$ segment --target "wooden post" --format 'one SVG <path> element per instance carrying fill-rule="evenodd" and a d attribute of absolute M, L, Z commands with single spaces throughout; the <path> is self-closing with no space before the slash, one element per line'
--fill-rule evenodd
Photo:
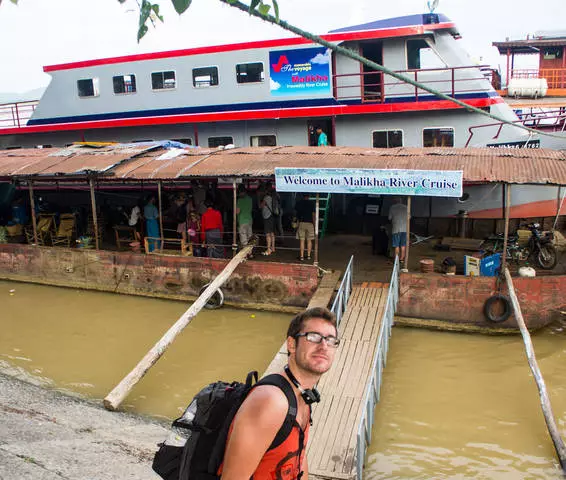
<path fill-rule="evenodd" d="M 504 206 L 504 219 L 505 217 L 504 232 L 503 247 L 501 269 L 501 273 L 505 272 L 506 266 L 507 253 L 507 248 L 509 227 L 510 205 L 511 193 L 511 189 L 509 184 L 503 184 L 503 188 L 505 189 Z"/>
<path fill-rule="evenodd" d="M 38 241 L 37 222 L 35 211 L 35 205 L 33 189 L 33 182 L 30 178 L 29 183 L 29 191 L 31 211 L 32 224 L 33 228 L 34 242 L 35 245 L 38 245 Z"/>
<path fill-rule="evenodd" d="M 553 413 L 543 377 L 537 363 L 533 346 L 530 335 L 524 321 L 518 300 L 515 292 L 511 275 L 507 267 L 504 272 L 515 317 L 521 332 L 525 346 L 528 362 L 532 372 L 538 388 L 541 404 L 545 420 L 562 468 L 566 474 L 566 446 L 561 437 L 555 421 Z"/>
<path fill-rule="evenodd" d="M 315 223 L 314 227 L 315 231 L 314 240 L 314 246 L 313 263 L 316 267 L 318 264 L 319 239 L 319 224 L 320 222 L 319 217 L 320 213 L 319 206 L 319 193 L 316 194 L 315 211 Z"/>
<path fill-rule="evenodd" d="M 237 247 L 237 212 L 236 214 L 237 206 L 237 187 L 236 178 L 233 181 L 233 241 L 232 245 L 233 257 L 236 255 Z"/>
<path fill-rule="evenodd" d="M 510 50 L 508 47 L 507 51 L 506 60 L 506 85 L 507 89 L 508 89 L 510 77 Z"/>
<path fill-rule="evenodd" d="M 240 263 L 244 261 L 251 252 L 254 246 L 254 241 L 246 246 L 230 261 L 219 275 L 215 278 L 198 298 L 178 320 L 149 351 L 136 366 L 106 397 L 103 402 L 106 409 L 111 410 L 116 410 L 132 388 L 160 358 L 179 333 L 183 330 L 204 306 L 213 295 L 228 279 L 232 273 Z"/>
<path fill-rule="evenodd" d="M 89 183 L 90 183 L 91 203 L 92 212 L 94 229 L 95 241 L 95 248 L 98 250 L 100 246 L 99 243 L 98 222 L 97 217 L 96 203 L 94 187 L 94 180 L 91 176 Z"/>
<path fill-rule="evenodd" d="M 411 208 L 411 196 L 407 196 L 407 223 L 406 242 L 405 259 L 404 264 L 404 268 L 408 270 L 409 266 L 409 261 L 410 239 L 410 230 Z"/>
<path fill-rule="evenodd" d="M 158 212 L 159 218 L 160 236 L 159 234 L 160 242 L 160 251 L 163 251 L 163 240 L 164 234 L 163 230 L 162 211 L 162 182 L 160 179 L 158 182 Z"/>

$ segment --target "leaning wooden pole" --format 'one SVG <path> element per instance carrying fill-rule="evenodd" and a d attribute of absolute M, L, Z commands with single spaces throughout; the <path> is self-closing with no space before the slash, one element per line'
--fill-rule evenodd
<path fill-rule="evenodd" d="M 205 305 L 213 295 L 227 280 L 240 263 L 244 261 L 251 252 L 254 246 L 254 241 L 242 249 L 226 266 L 223 270 L 210 284 L 191 306 L 149 351 L 136 366 L 106 397 L 103 402 L 106 409 L 111 410 L 116 410 L 133 387 L 147 372 L 157 361 L 163 354 L 176 337 L 190 322 Z"/>
<path fill-rule="evenodd" d="M 30 180 L 28 186 L 29 184 L 29 190 L 30 202 L 32 222 L 34 239 L 34 244 L 38 246 L 38 239 L 37 222 L 35 208 L 35 204 L 33 188 L 33 182 L 34 181 Z"/>
<path fill-rule="evenodd" d="M 542 375 L 537 363 L 533 346 L 530 335 L 524 321 L 518 300 L 515 292 L 511 275 L 507 267 L 504 272 L 516 320 L 519 326 L 525 345 L 528 361 L 539 391 L 542 408 L 546 423 L 561 465 L 564 473 L 566 474 L 566 446 L 559 433 L 552 410 L 545 383 Z"/>
<path fill-rule="evenodd" d="M 97 211 L 95 195 L 94 184 L 94 180 L 92 177 L 89 182 L 90 184 L 91 203 L 93 220 L 94 231 L 95 239 L 95 246 L 97 250 L 100 248 L 99 242 L 98 221 L 97 216 Z"/>

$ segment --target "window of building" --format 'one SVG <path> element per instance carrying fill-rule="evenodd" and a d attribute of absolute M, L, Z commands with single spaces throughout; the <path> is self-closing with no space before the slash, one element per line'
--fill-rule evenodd
<path fill-rule="evenodd" d="M 193 69 L 193 83 L 194 87 L 199 88 L 203 88 L 218 85 L 219 81 L 218 76 L 218 67 L 214 66 L 209 67 L 201 67 Z"/>
<path fill-rule="evenodd" d="M 423 129 L 423 147 L 454 147 L 454 128 L 450 127 L 442 127 L 440 128 L 429 128 Z"/>
<path fill-rule="evenodd" d="M 81 79 L 77 81 L 78 95 L 79 97 L 84 98 L 91 97 L 95 97 L 99 96 L 99 78 L 93 78 L 91 79 Z"/>
<path fill-rule="evenodd" d="M 264 65 L 260 62 L 254 63 L 236 64 L 237 83 L 256 83 L 264 81 Z"/>
<path fill-rule="evenodd" d="M 373 131 L 373 148 L 386 148 L 403 147 L 403 130 L 384 130 L 382 131 Z"/>
<path fill-rule="evenodd" d="M 225 146 L 234 143 L 233 138 L 234 137 L 228 136 L 224 136 L 220 137 L 209 137 L 208 140 L 208 147 L 211 148 L 216 148 L 220 146 Z"/>
<path fill-rule="evenodd" d="M 171 139 L 174 141 L 188 145 L 192 146 L 193 145 L 192 140 L 192 138 L 179 138 L 175 139 Z"/>
<path fill-rule="evenodd" d="M 447 66 L 434 49 L 423 39 L 416 40 L 407 40 L 407 69 L 423 69 L 446 68 Z"/>
<path fill-rule="evenodd" d="M 165 71 L 161 72 L 154 72 L 151 74 L 152 86 L 152 90 L 163 90 L 172 89 L 176 88 L 176 76 L 174 71 Z"/>
<path fill-rule="evenodd" d="M 128 94 L 136 92 L 136 79 L 134 74 L 127 75 L 113 76 L 113 88 L 115 94 Z"/>
<path fill-rule="evenodd" d="M 257 136 L 250 136 L 250 146 L 254 147 L 256 146 L 261 147 L 272 146 L 276 146 L 277 144 L 275 135 L 261 135 Z"/>

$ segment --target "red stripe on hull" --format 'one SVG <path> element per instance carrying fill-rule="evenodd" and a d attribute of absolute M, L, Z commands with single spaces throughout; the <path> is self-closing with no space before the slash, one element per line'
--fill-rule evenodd
<path fill-rule="evenodd" d="M 557 199 L 550 200 L 531 202 L 520 205 L 511 206 L 510 211 L 510 218 L 530 218 L 556 216 L 558 208 Z M 489 209 L 469 212 L 468 218 L 485 219 L 503 218 L 504 214 L 502 208 L 495 208 L 493 209 Z M 562 215 L 566 215 L 566 201 L 562 206 L 560 213 Z"/>
<path fill-rule="evenodd" d="M 281 39 L 202 47 L 161 52 L 114 57 L 46 66 L 43 69 L 45 73 L 56 71 L 138 61 L 152 60 L 176 57 L 254 49 L 285 47 L 313 44 L 312 41 L 299 37 Z M 424 26 L 420 25 L 379 30 L 375 31 L 349 32 L 323 35 L 322 38 L 330 42 L 342 42 L 346 41 L 422 35 L 425 31 L 455 28 L 455 24 L 450 22 L 434 24 Z"/>
<path fill-rule="evenodd" d="M 417 102 L 412 102 L 393 104 L 375 104 L 315 107 L 283 109 L 255 110 L 213 113 L 186 114 L 182 115 L 105 120 L 31 126 L 0 129 L 0 135 L 21 134 L 76 130 L 163 125 L 230 121 L 314 117 L 382 113 L 391 113 L 456 109 L 463 108 L 450 101 L 440 99 L 439 101 Z M 504 102 L 501 97 L 466 100 L 466 104 L 476 107 L 483 107 Z"/>

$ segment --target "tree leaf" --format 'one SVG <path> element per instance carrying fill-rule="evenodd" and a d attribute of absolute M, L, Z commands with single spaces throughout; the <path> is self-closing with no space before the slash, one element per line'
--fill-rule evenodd
<path fill-rule="evenodd" d="M 179 15 L 183 13 L 188 9 L 191 4 L 192 0 L 172 0 L 173 5 L 176 11 Z"/>
<path fill-rule="evenodd" d="M 273 3 L 275 17 L 277 22 L 279 22 L 279 8 L 277 0 L 272 0 L 272 4 Z"/>
<path fill-rule="evenodd" d="M 155 14 L 156 17 L 162 22 L 164 22 L 164 19 L 162 15 L 160 15 L 159 10 L 159 5 L 157 4 L 153 4 L 151 7 L 151 8 Z"/>
<path fill-rule="evenodd" d="M 271 7 L 270 5 L 264 4 L 262 3 L 259 7 L 258 9 L 259 13 L 263 16 L 267 16 Z"/>
<path fill-rule="evenodd" d="M 254 10 L 255 10 L 258 5 L 260 4 L 261 0 L 252 0 L 249 7 L 249 11 L 250 13 Z"/>
<path fill-rule="evenodd" d="M 147 25 L 144 24 L 139 27 L 137 38 L 138 43 L 145 34 L 147 33 L 148 29 Z"/>

